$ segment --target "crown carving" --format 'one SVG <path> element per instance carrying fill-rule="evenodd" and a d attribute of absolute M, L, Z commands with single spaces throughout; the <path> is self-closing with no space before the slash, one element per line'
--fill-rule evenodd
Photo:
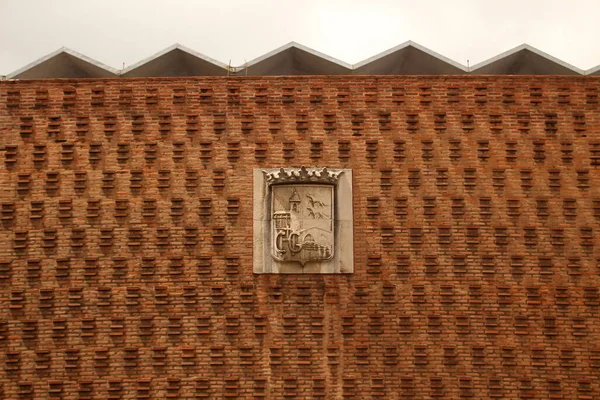
<path fill-rule="evenodd" d="M 341 170 L 329 170 L 326 168 L 306 168 L 303 166 L 300 168 L 281 168 L 278 170 L 263 170 L 268 185 L 298 183 L 311 183 L 336 185 L 340 176 L 344 172 Z"/>

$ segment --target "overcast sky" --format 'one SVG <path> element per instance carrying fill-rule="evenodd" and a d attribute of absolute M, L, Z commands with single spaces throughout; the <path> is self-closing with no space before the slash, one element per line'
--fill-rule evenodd
<path fill-rule="evenodd" d="M 301 0 L 194 0 L 0 0 L 0 75 L 5 75 L 61 47 L 65 46 L 117 69 L 133 64 L 175 43 L 179 43 L 227 64 L 240 65 L 291 41 L 297 42 L 346 62 L 354 64 L 408 40 L 414 41 L 464 65 L 470 60 L 471 66 L 523 43 L 527 43 L 581 69 L 588 69 L 600 65 L 600 0 Z"/>

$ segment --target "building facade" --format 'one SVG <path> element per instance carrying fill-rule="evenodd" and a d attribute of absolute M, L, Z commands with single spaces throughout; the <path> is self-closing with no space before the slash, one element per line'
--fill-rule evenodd
<path fill-rule="evenodd" d="M 124 399 L 169 398 L 326 398 L 330 399 L 539 398 L 591 399 L 600 397 L 600 241 L 600 85 L 597 77 L 573 76 L 342 76 L 125 78 L 0 81 L 0 201 L 0 388 L 3 398 Z M 253 170 L 304 167 L 352 170 L 353 272 L 341 274 L 254 274 Z"/>

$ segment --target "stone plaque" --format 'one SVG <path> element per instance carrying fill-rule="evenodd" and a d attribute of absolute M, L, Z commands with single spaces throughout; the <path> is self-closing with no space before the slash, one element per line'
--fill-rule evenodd
<path fill-rule="evenodd" d="M 254 273 L 353 273 L 353 228 L 352 205 L 352 172 L 348 169 L 304 168 L 259 169 L 254 171 Z"/>

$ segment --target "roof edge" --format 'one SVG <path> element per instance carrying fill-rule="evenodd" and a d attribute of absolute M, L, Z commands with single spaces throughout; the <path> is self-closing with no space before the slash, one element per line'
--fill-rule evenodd
<path fill-rule="evenodd" d="M 538 49 L 528 44 L 525 43 L 518 46 L 508 50 L 500 54 L 476 64 L 470 68 L 470 72 L 476 72 L 476 70 L 491 64 L 502 59 L 506 58 L 523 50 L 529 50 L 535 54 L 581 75 L 586 75 L 586 71 L 572 65 Z"/>
<path fill-rule="evenodd" d="M 353 65 L 353 69 L 357 69 L 382 58 L 394 53 L 398 51 L 409 47 L 413 47 L 437 59 L 453 66 L 465 72 L 468 72 L 468 68 L 461 64 L 432 50 L 425 47 L 413 41 L 409 40 L 396 46 L 377 54 L 358 63 Z"/>
<path fill-rule="evenodd" d="M 352 65 L 323 53 L 308 47 L 296 42 L 292 41 L 280 47 L 262 55 L 236 68 L 238 71 L 246 69 L 280 53 L 284 51 L 292 48 L 296 48 L 300 50 L 304 51 L 312 55 L 323 59 L 348 69 L 352 71 Z"/>
<path fill-rule="evenodd" d="M 591 75 L 599 71 L 600 71 L 600 65 L 599 65 L 597 66 L 596 66 L 584 71 L 585 72 L 584 75 Z"/>
<path fill-rule="evenodd" d="M 228 70 L 230 66 L 196 51 L 189 48 L 178 43 L 172 45 L 150 56 L 127 67 L 120 71 L 120 75 L 125 74 L 146 64 L 172 51 L 176 50 L 180 50 L 204 61 L 212 64 L 223 69 Z"/>
<path fill-rule="evenodd" d="M 63 53 L 67 54 L 105 70 L 115 75 L 119 75 L 119 70 L 118 70 L 100 62 L 80 53 L 66 47 L 62 47 L 42 57 L 7 75 L 6 74 L 6 79 L 14 79 L 14 77 L 19 75 L 41 64 L 46 61 Z"/>

